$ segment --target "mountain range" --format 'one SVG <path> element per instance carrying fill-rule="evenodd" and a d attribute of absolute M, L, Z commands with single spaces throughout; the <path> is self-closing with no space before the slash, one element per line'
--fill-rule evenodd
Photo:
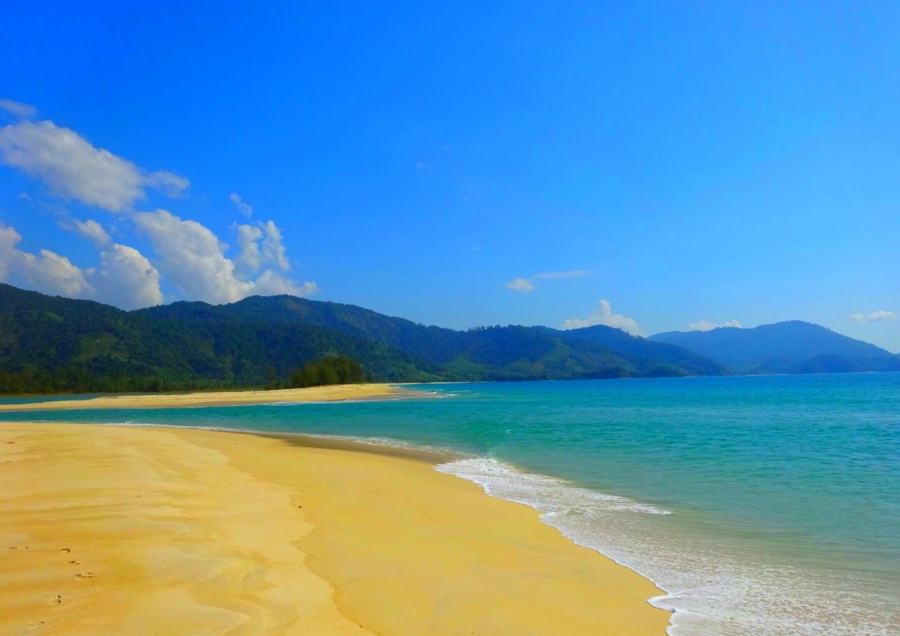
<path fill-rule="evenodd" d="M 738 374 L 811 373 L 873 371 L 900 371 L 900 357 L 880 347 L 839 334 L 824 327 L 801 321 L 787 321 L 753 328 L 720 327 L 709 331 L 665 332 L 650 337 L 649 341 L 676 345 L 712 359 Z"/>
<path fill-rule="evenodd" d="M 752 329 L 717 329 L 709 332 L 665 333 L 645 339 L 602 325 L 566 331 L 539 326 L 492 326 L 461 331 L 421 324 L 351 305 L 286 296 L 250 297 L 230 305 L 212 305 L 202 302 L 180 302 L 129 312 L 91 301 L 53 297 L 0 284 L 0 392 L 133 391 L 273 385 L 285 382 L 292 371 L 326 355 L 343 355 L 361 362 L 369 379 L 393 382 L 580 379 L 859 370 L 900 370 L 900 358 L 882 349 L 804 322 L 781 323 Z"/>
<path fill-rule="evenodd" d="M 357 306 L 309 300 L 289 296 L 251 297 L 229 305 L 212 305 L 201 302 L 181 302 L 128 312 L 90 301 L 47 296 L 0 283 L 0 392 L 49 391 L 114 391 L 271 385 L 286 380 L 293 370 L 326 355 L 345 355 L 361 362 L 370 379 L 388 381 L 489 380 L 518 380 L 716 375 L 728 373 L 722 365 L 678 346 L 652 342 L 601 325 L 582 330 L 560 331 L 544 327 L 498 326 L 459 331 L 414 323 L 406 319 L 386 316 Z"/>

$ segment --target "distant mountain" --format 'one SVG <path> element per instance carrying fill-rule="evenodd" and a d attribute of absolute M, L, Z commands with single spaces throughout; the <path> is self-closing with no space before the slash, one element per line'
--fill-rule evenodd
<path fill-rule="evenodd" d="M 805 373 L 851 371 L 885 371 L 900 370 L 900 357 L 874 345 L 847 337 L 820 326 L 800 321 L 787 321 L 748 329 L 724 327 L 709 331 L 675 332 L 660 333 L 650 337 L 650 341 L 675 345 L 712 359 L 727 367 L 736 373 Z"/>
<path fill-rule="evenodd" d="M 213 324 L 241 322 L 314 326 L 332 329 L 357 337 L 371 339 L 441 365 L 449 378 L 471 380 L 505 380 L 697 375 L 718 375 L 727 372 L 721 365 L 678 347 L 651 342 L 608 327 L 599 327 L 570 331 L 560 331 L 544 327 L 505 326 L 484 327 L 461 331 L 419 324 L 402 318 L 388 316 L 357 306 L 282 296 L 263 297 L 254 296 L 233 304 L 215 306 L 200 302 L 181 302 L 142 310 L 136 313 L 161 318 Z"/>
<path fill-rule="evenodd" d="M 370 379 L 388 381 L 562 379 L 700 375 L 725 374 L 723 366 L 676 346 L 648 341 L 605 327 L 564 332 L 542 327 L 489 327 L 460 331 L 424 325 L 350 305 L 306 300 L 289 296 L 253 297 L 228 305 L 185 302 L 128 312 L 90 301 L 53 297 L 0 284 L 0 392 L 47 391 L 112 391 L 262 385 L 287 378 L 291 371 L 325 355 L 344 355 L 361 362 Z"/>
<path fill-rule="evenodd" d="M 544 328 L 548 331 L 571 342 L 589 342 L 602 345 L 621 354 L 634 358 L 648 361 L 653 360 L 657 365 L 661 362 L 677 368 L 690 369 L 694 375 L 721 375 L 730 373 L 723 365 L 683 347 L 661 342 L 655 342 L 644 338 L 633 336 L 619 329 L 601 325 L 565 331 L 560 331 Z"/>

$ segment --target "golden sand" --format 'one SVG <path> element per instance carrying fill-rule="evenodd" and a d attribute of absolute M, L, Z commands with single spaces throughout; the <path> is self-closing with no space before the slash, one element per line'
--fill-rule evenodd
<path fill-rule="evenodd" d="M 82 400 L 63 400 L 22 404 L 10 404 L 0 405 L 0 411 L 69 410 L 74 409 L 129 408 L 167 408 L 261 404 L 269 403 L 337 401 L 398 397 L 414 393 L 386 384 L 354 384 L 325 386 L 291 389 L 180 393 L 163 394 L 114 395 Z M 423 395 L 419 392 L 415 392 L 417 398 Z"/>
<path fill-rule="evenodd" d="M 474 484 L 437 471 L 426 461 L 362 450 L 304 447 L 279 439 L 211 431 L 58 424 L 2 423 L 0 437 L 0 634 L 365 634 L 421 636 L 451 634 L 513 635 L 554 634 L 663 635 L 669 615 L 648 605 L 646 599 L 660 593 L 651 583 L 595 552 L 576 546 L 541 521 L 531 508 L 488 497 Z"/>

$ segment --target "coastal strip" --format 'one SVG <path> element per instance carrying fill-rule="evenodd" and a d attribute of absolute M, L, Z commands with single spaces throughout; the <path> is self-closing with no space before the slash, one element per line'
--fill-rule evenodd
<path fill-rule="evenodd" d="M 260 404 L 371 400 L 411 397 L 427 398 L 429 394 L 380 383 L 333 385 L 301 388 L 266 390 L 216 391 L 158 394 L 111 395 L 87 399 L 42 401 L 11 404 L 0 404 L 0 412 L 42 411 L 51 410 L 150 408 L 174 408 L 212 406 L 228 406 Z"/>
<path fill-rule="evenodd" d="M 663 635 L 670 615 L 649 605 L 646 600 L 661 593 L 649 581 L 593 551 L 576 545 L 539 520 L 533 508 L 486 496 L 476 484 L 434 470 L 427 457 L 378 452 L 371 447 L 303 445 L 303 441 L 207 430 L 40 423 L 1 423 L 0 432 L 0 633 L 119 633 L 340 634 L 396 636 L 470 634 L 501 635 L 576 634 Z"/>

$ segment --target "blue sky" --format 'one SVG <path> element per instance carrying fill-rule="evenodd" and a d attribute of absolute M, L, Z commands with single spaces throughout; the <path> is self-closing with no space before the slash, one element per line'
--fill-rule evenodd
<path fill-rule="evenodd" d="M 254 293 L 290 293 L 360 305 L 420 322 L 460 328 L 489 324 L 610 324 L 643 334 L 736 322 L 746 327 L 799 318 L 900 351 L 900 46 L 900 5 L 893 3 L 630 3 L 341 3 L 63 3 L 53 9 L 15 0 L 4 7 L 5 36 L 0 47 L 0 187 L 0 280 L 43 291 L 134 307 L 182 299 L 226 302 Z"/>

